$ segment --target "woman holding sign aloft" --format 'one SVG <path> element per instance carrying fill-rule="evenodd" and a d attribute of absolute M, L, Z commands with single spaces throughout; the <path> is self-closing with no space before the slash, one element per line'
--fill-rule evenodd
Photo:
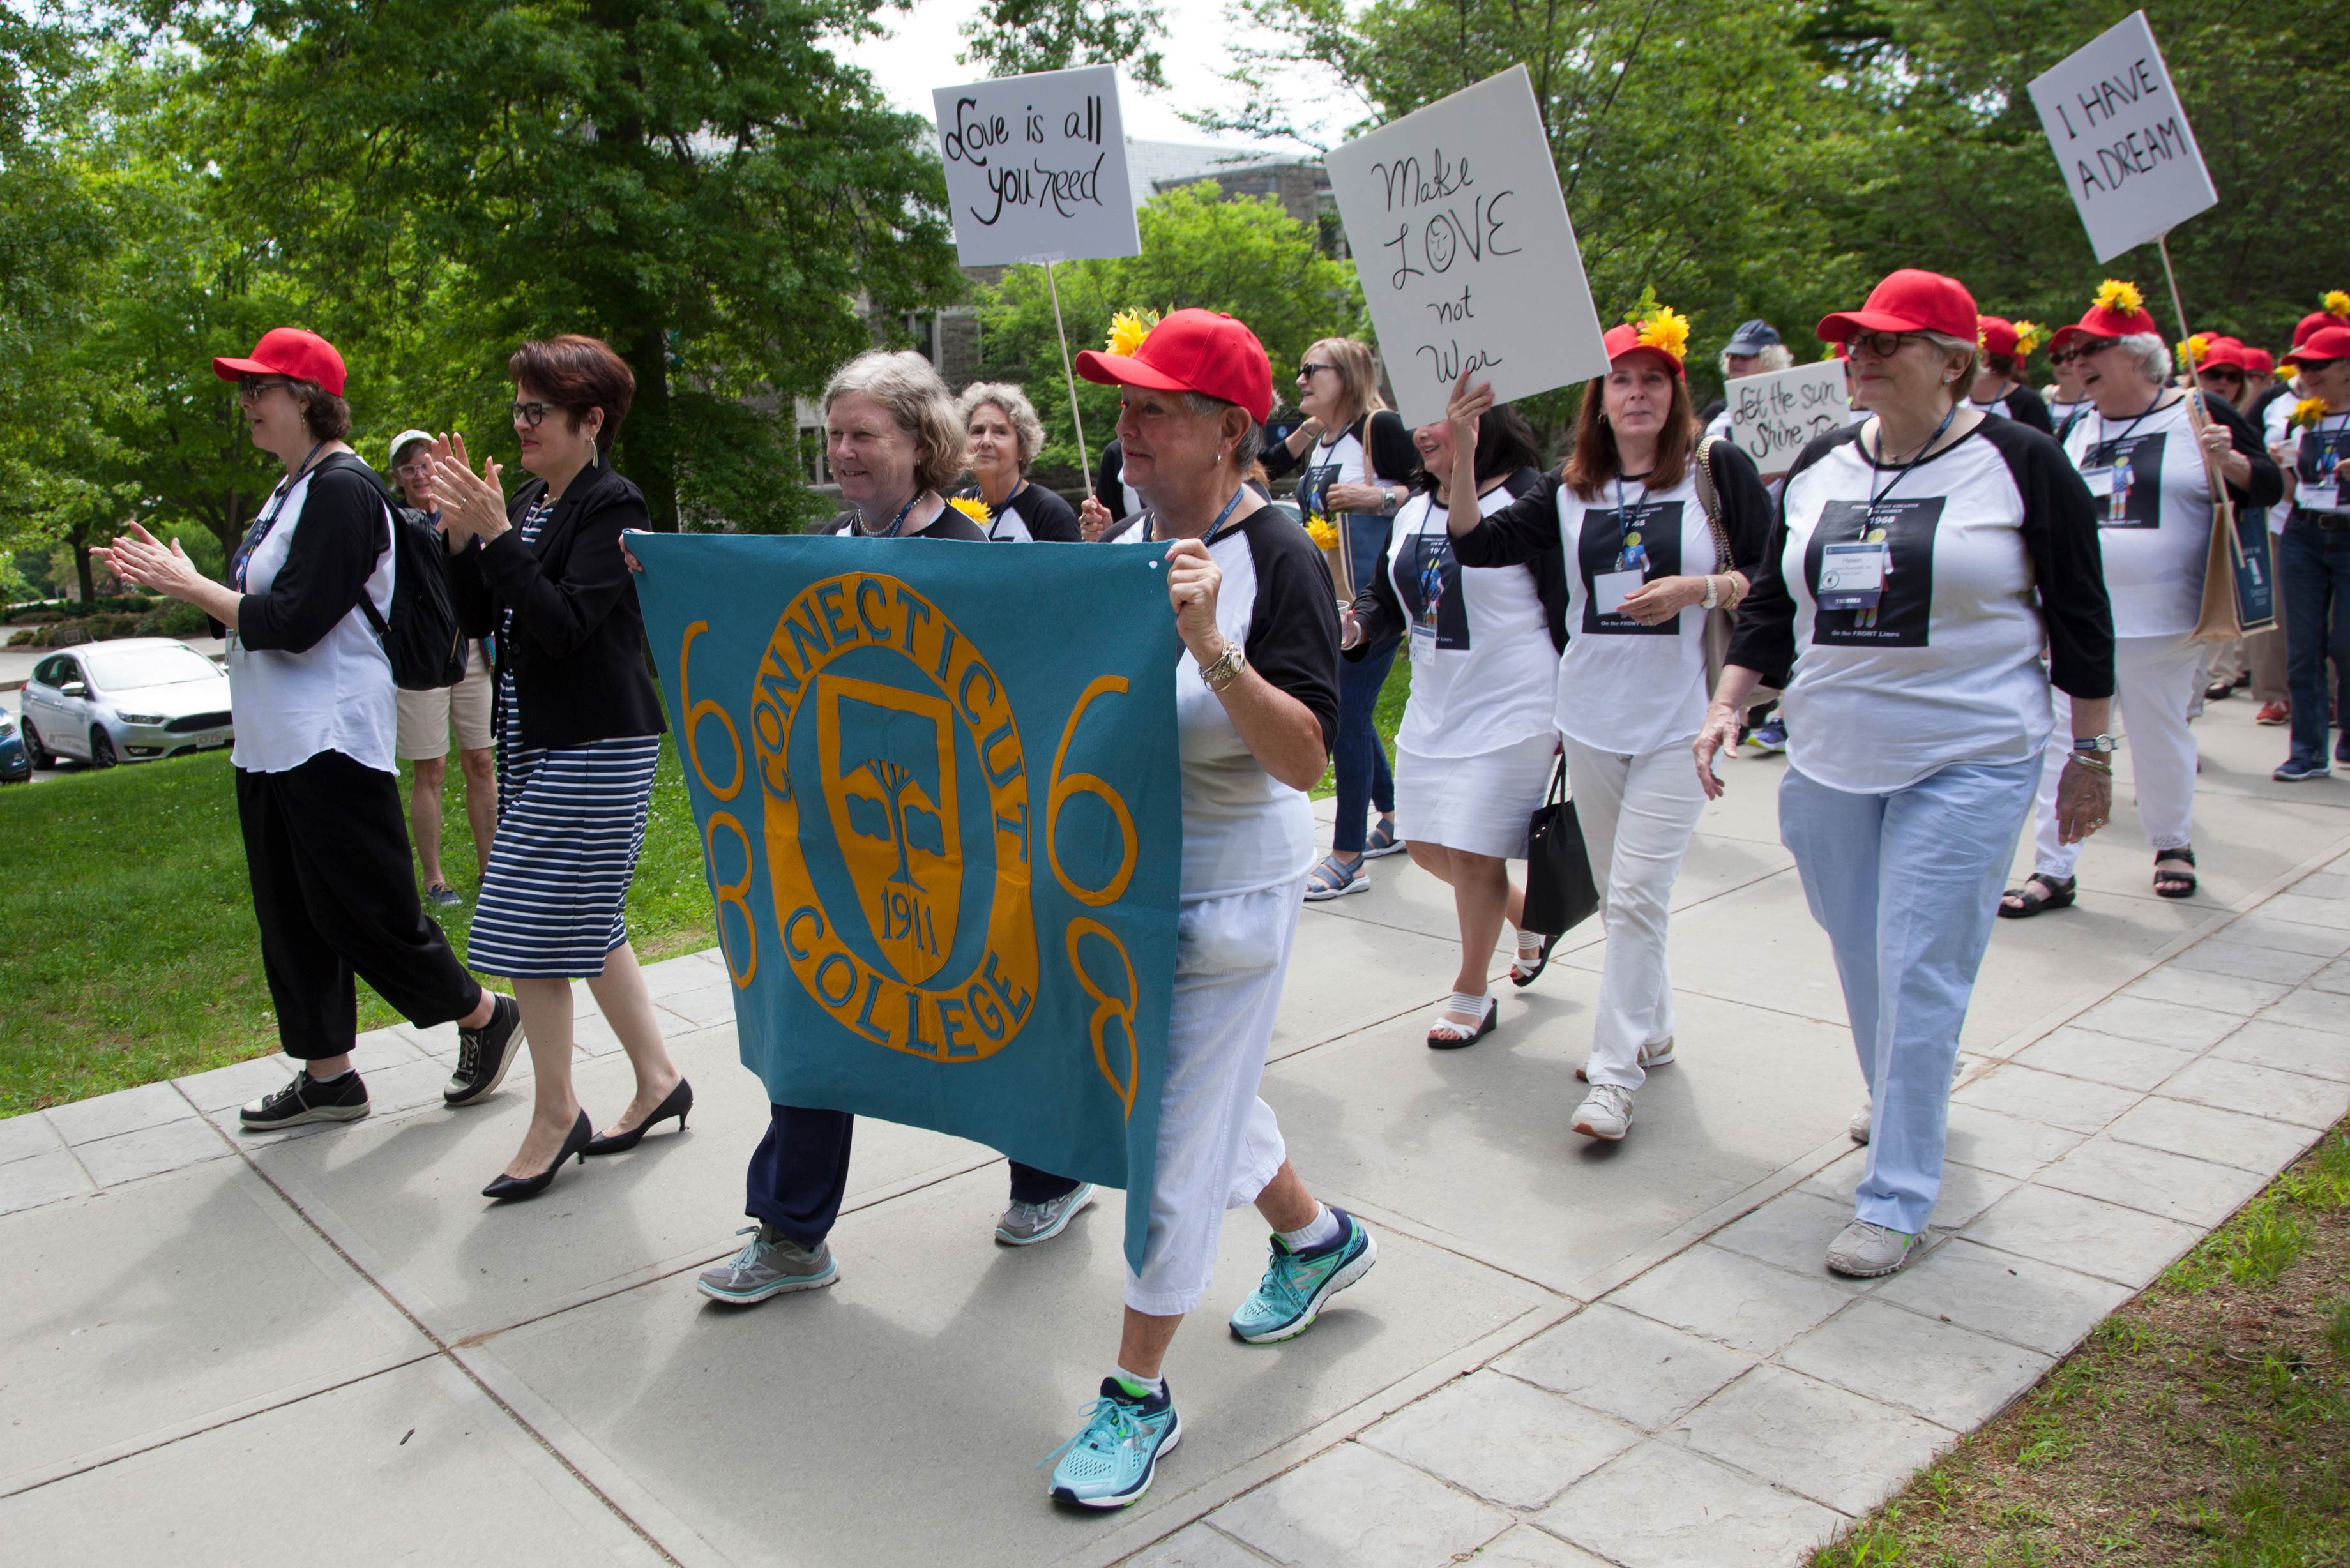
<path fill-rule="evenodd" d="M 1625 1137 L 1647 1070 L 1674 1060 L 1674 1016 L 1667 954 L 1670 892 L 1705 801 L 1688 768 L 1687 749 L 1706 714 L 1706 612 L 1739 603 L 1759 564 L 1771 522 L 1771 501 L 1751 460 L 1725 441 L 1700 441 L 1683 368 L 1688 322 L 1677 313 L 1648 299 L 1645 316 L 1605 334 L 1611 368 L 1585 390 L 1572 454 L 1523 499 L 1480 520 L 1468 477 L 1456 465 L 1450 487 L 1450 524 L 1458 556 L 1466 566 L 1499 567 L 1564 553 L 1568 642 L 1558 664 L 1553 711 L 1608 937 L 1588 1064 L 1578 1073 L 1592 1087 L 1571 1124 L 1580 1135 L 1610 1141 Z M 1482 384 L 1456 386 L 1448 411 L 1455 446 L 1475 443 L 1491 393 Z"/>
<path fill-rule="evenodd" d="M 1419 466 L 1417 452 L 1400 416 L 1388 409 L 1378 389 L 1378 366 L 1371 348 L 1354 339 L 1330 338 L 1314 344 L 1300 365 L 1296 379 L 1298 404 L 1310 418 L 1284 441 L 1271 446 L 1263 458 L 1273 478 L 1298 470 L 1297 504 L 1305 523 L 1340 524 L 1339 545 L 1347 594 L 1357 592 L 1387 541 L 1389 520 L 1410 494 L 1409 478 Z M 1369 889 L 1362 863 L 1403 849 L 1395 828 L 1395 781 L 1373 722 L 1378 698 L 1390 670 L 1399 640 L 1390 635 L 1339 671 L 1340 715 L 1333 759 L 1337 800 L 1333 851 L 1308 877 L 1305 898 L 1312 902 Z M 1375 807 L 1378 821 L 1366 833 L 1367 812 Z"/>
<path fill-rule="evenodd" d="M 2063 838 L 2077 842 L 2106 819 L 2110 768 L 2099 749 L 2112 681 L 2112 635 L 2090 499 L 2078 475 L 2048 436 L 1965 407 L 1976 354 L 1975 302 L 1957 279 L 1907 268 L 1886 277 L 1861 309 L 1825 317 L 1818 336 L 1848 344 L 1863 423 L 1815 439 L 1798 460 L 1694 751 L 1698 783 L 1710 797 L 1722 793 L 1712 758 L 1735 740 L 1738 716 L 1758 683 L 1784 683 L 1793 740 L 1779 799 L 1782 840 L 1794 856 L 1813 917 L 1829 935 L 1872 1107 L 1851 1128 L 1870 1151 L 1856 1196 L 1856 1218 L 1827 1247 L 1827 1267 L 1856 1278 L 1888 1274 L 1914 1260 L 1939 1193 L 1951 1080 L 1970 989 L 1990 936 L 1996 893 L 2030 808 L 2050 725 L 2049 682 L 2072 694 L 2074 725 L 2095 737 L 2065 768 L 2057 803 Z"/>
<path fill-rule="evenodd" d="M 2115 639 L 2115 680 L 2130 744 L 2137 804 L 2154 857 L 2153 891 L 2167 898 L 2188 898 L 2198 887 L 2191 826 L 2198 758 L 2188 719 L 2201 687 L 2205 646 L 2195 640 L 2215 512 L 2210 478 L 2215 467 L 2239 505 L 2266 506 L 2282 495 L 2281 477 L 2251 424 L 2224 400 L 2168 387 L 2171 356 L 2134 285 L 2108 279 L 2080 322 L 2058 328 L 2054 342 L 2078 352 L 2081 384 L 2089 406 L 2068 428 L 2064 445 L 2094 498 Z M 2039 789 L 2034 874 L 1999 900 L 2002 917 L 2025 918 L 2075 901 L 2078 841 L 2064 838 L 2059 818 L 2057 792 L 2074 744 L 2093 734 L 2061 691 L 2054 695 L 2055 727 Z M 2113 742 L 2097 740 L 2109 759 Z"/>

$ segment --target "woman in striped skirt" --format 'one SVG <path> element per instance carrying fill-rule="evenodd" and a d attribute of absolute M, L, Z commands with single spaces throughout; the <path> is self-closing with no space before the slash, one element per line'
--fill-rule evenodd
<path fill-rule="evenodd" d="M 634 393 L 629 368 L 600 340 L 569 335 L 524 344 L 509 360 L 517 395 L 512 412 L 524 467 L 536 477 L 505 503 L 495 462 L 473 474 L 460 438 L 436 452 L 436 483 L 451 545 L 451 589 L 467 636 L 496 635 L 499 824 L 475 909 L 468 958 L 473 969 L 512 978 L 536 1075 L 534 1117 L 519 1150 L 484 1195 L 518 1199 L 542 1192 L 568 1158 L 631 1148 L 651 1125 L 673 1117 L 682 1130 L 692 1092 L 667 1053 L 624 923 L 624 903 L 642 842 L 664 718 L 644 658 L 644 627 L 619 535 L 649 523 L 643 496 L 605 458 Z M 635 1067 L 635 1096 L 600 1137 L 577 1100 L 572 1081 L 574 978 L 583 978 Z M 466 1064 L 486 1095 L 510 1064 L 511 1050 L 500 1061 Z"/>

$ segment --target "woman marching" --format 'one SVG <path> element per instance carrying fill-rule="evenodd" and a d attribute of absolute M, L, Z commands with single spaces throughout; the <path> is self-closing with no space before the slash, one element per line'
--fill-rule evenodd
<path fill-rule="evenodd" d="M 2129 738 L 2137 803 L 2154 859 L 2153 891 L 2165 898 L 2186 898 L 2198 888 L 2191 822 L 2198 760 L 2188 716 L 2203 686 L 2204 646 L 2194 639 L 2215 513 L 2209 474 L 2216 466 L 2238 505 L 2270 506 L 2282 496 L 2282 479 L 2252 427 L 2226 400 L 2169 387 L 2171 355 L 2135 286 L 2108 279 L 2080 322 L 2058 328 L 2054 342 L 2077 352 L 2088 411 L 2072 422 L 2063 444 L 2094 497 L 2115 642 L 2116 692 Z M 2022 919 L 2074 902 L 2078 840 L 2064 835 L 2057 794 L 2074 743 L 2093 737 L 2109 759 L 2113 743 L 2074 713 L 2062 691 L 2053 696 L 2056 726 L 2039 789 L 2034 874 L 1999 899 L 2001 916 Z"/>
<path fill-rule="evenodd" d="M 1182 1429 L 1161 1367 L 1176 1331 L 1210 1284 L 1225 1210 L 1253 1202 L 1274 1231 L 1268 1271 L 1229 1323 L 1233 1336 L 1252 1345 L 1285 1341 L 1310 1327 L 1331 1295 L 1366 1275 L 1377 1259 L 1372 1236 L 1351 1216 L 1316 1202 L 1289 1162 L 1275 1116 L 1257 1095 L 1315 848 L 1314 822 L 1305 793 L 1321 775 L 1337 718 L 1338 616 L 1326 564 L 1305 533 L 1244 483 L 1272 404 L 1270 363 L 1255 335 L 1231 316 L 1188 308 L 1169 314 L 1129 356 L 1088 350 L 1076 357 L 1079 376 L 1124 389 L 1118 430 L 1127 473 L 1147 497 L 1153 539 L 1167 540 L 1168 594 L 1185 650 L 1174 671 L 1184 828 L 1174 979 L 1143 1266 L 1127 1273 L 1118 1361 L 1079 1430 L 1058 1453 L 1049 1489 L 1056 1501 L 1102 1509 L 1139 1499 Z"/>
<path fill-rule="evenodd" d="M 2048 404 L 2023 379 L 2026 360 L 2039 341 L 2039 328 L 2032 323 L 1986 316 L 1979 318 L 1977 337 L 1983 358 L 1969 397 L 1972 408 L 2009 418 L 2046 433 L 2054 433 Z"/>
<path fill-rule="evenodd" d="M 1033 541 L 1079 542 L 1078 515 L 1058 493 L 1031 483 L 1026 475 L 1045 438 L 1041 420 L 1021 387 L 1005 383 L 975 383 L 967 388 L 956 405 L 965 430 L 968 465 L 974 483 L 949 502 L 981 521 L 969 504 L 975 502 L 985 514 L 982 525 L 988 538 L 1001 542 Z"/>
<path fill-rule="evenodd" d="M 1528 819 L 1543 801 L 1557 745 L 1552 722 L 1552 693 L 1565 636 L 1565 586 L 1556 550 L 1542 552 L 1527 567 L 1465 568 L 1456 560 L 1448 523 L 1447 488 L 1465 450 L 1471 452 L 1479 509 L 1489 515 L 1531 492 L 1539 483 L 1534 437 L 1521 417 L 1505 406 L 1486 412 L 1473 449 L 1457 448 L 1450 422 L 1431 423 L 1412 432 L 1424 466 L 1370 576 L 1361 587 L 1343 623 L 1342 649 L 1350 660 L 1384 640 L 1409 635 L 1413 682 L 1396 742 L 1397 821 L 1414 862 L 1452 888 L 1463 953 L 1449 1003 L 1426 1037 L 1431 1049 L 1471 1045 L 1493 1028 L 1498 1006 L 1486 989 L 1493 952 L 1505 919 L 1515 925 L 1523 896 L 1508 879 L 1506 862 L 1525 857 Z M 1520 931 L 1512 979 L 1523 987 L 1546 965 L 1550 940 Z"/>
<path fill-rule="evenodd" d="M 1736 605 L 1748 590 L 1769 535 L 1771 503 L 1752 460 L 1723 441 L 1700 444 L 1683 369 L 1687 320 L 1659 306 L 1638 322 L 1607 332 L 1609 370 L 1585 390 L 1572 454 L 1525 497 L 1480 521 L 1465 475 L 1456 466 L 1450 489 L 1454 550 L 1466 566 L 1503 566 L 1563 552 L 1569 641 L 1558 665 L 1554 714 L 1608 936 L 1586 1079 L 1592 1087 L 1572 1122 L 1575 1132 L 1604 1141 L 1625 1137 L 1647 1070 L 1674 1059 L 1674 1018 L 1667 952 L 1671 889 L 1705 800 L 1688 767 L 1688 747 L 1706 717 L 1706 612 Z M 1473 446 L 1492 397 L 1483 384 L 1456 387 L 1448 410 L 1456 446 Z"/>
<path fill-rule="evenodd" d="M 1914 1260 L 1939 1194 L 1952 1072 L 1972 983 L 1989 939 L 1997 891 L 2031 805 L 2050 726 L 2049 682 L 2072 694 L 2074 722 L 2090 736 L 2064 771 L 2058 798 L 2061 836 L 2076 842 L 2106 818 L 2111 770 L 2100 747 L 2112 678 L 2112 639 L 2089 493 L 2055 443 L 2033 430 L 1965 408 L 1976 352 L 1975 303 L 1957 279 L 1907 268 L 1886 277 L 1861 309 L 1825 317 L 1818 335 L 1848 343 L 1864 422 L 1814 441 L 1790 472 L 1782 510 L 1694 751 L 1698 781 L 1710 796 L 1722 792 L 1711 762 L 1735 738 L 1738 715 L 1757 683 L 1794 677 L 1784 698 L 1796 722 L 1779 804 L 1782 839 L 1794 857 L 1813 917 L 1829 936 L 1871 1105 L 1855 1219 L 1827 1247 L 1827 1267 L 1856 1278 L 1888 1274 Z"/>
<path fill-rule="evenodd" d="M 1378 392 L 1376 360 L 1368 345 L 1335 337 L 1311 347 L 1297 372 L 1297 403 L 1309 417 L 1289 438 L 1263 453 L 1266 471 L 1274 478 L 1299 469 L 1297 507 L 1309 526 L 1318 522 L 1338 524 L 1341 554 L 1357 590 L 1388 538 L 1391 516 L 1410 495 L 1409 478 L 1419 466 L 1418 453 L 1399 416 L 1388 409 Z M 1395 829 L 1394 779 L 1373 722 L 1377 701 L 1393 663 L 1398 639 L 1370 644 L 1339 673 L 1340 714 L 1333 764 L 1337 794 L 1333 849 L 1309 877 L 1304 897 L 1311 902 L 1369 889 L 1363 861 L 1396 853 L 1404 846 Z M 1379 820 L 1366 833 L 1367 813 L 1372 808 Z"/>

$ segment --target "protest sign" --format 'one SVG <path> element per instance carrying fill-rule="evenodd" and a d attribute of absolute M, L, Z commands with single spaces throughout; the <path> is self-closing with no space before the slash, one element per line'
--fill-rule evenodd
<path fill-rule="evenodd" d="M 2031 83 L 2028 88 L 2099 262 L 2154 239 L 2217 202 L 2217 194 L 2143 10 L 2133 14 Z"/>
<path fill-rule="evenodd" d="M 991 549 L 843 538 L 635 535 L 636 579 L 702 846 L 721 946 L 733 983 L 741 1054 L 775 1104 L 865 1114 L 968 1137 L 1058 1174 L 1128 1189 L 1127 1258 L 1139 1266 L 1148 1213 L 1172 981 L 1182 832 L 1173 677 L 1180 649 L 1167 605 L 1161 547 Z M 1035 618 L 1039 601 L 1056 607 L 1048 631 Z"/>
<path fill-rule="evenodd" d="M 1326 164 L 1401 415 L 1413 427 L 1440 420 L 1456 379 L 1489 380 L 1500 401 L 1527 396 L 1604 373 L 1607 365 L 1601 331 L 1525 67 L 1521 65 L 1347 143 L 1330 153 Z"/>
<path fill-rule="evenodd" d="M 1101 66 L 1005 78 L 934 89 L 937 124 L 960 262 L 967 266 L 1138 255 L 1140 249 L 1114 67 Z"/>
<path fill-rule="evenodd" d="M 1812 439 L 1853 422 L 1843 360 L 1827 360 L 1730 380 L 1724 388 L 1731 441 L 1753 460 L 1763 477 L 1772 478 L 1783 474 Z"/>

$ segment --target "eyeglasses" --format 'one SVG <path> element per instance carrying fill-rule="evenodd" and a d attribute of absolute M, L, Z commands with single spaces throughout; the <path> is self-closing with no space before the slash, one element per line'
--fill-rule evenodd
<path fill-rule="evenodd" d="M 406 478 L 422 477 L 430 474 L 432 466 L 429 460 L 418 460 L 397 465 L 392 472 L 396 476 Z"/>
<path fill-rule="evenodd" d="M 546 415 L 556 405 L 537 401 L 528 402 L 515 401 L 511 405 L 510 413 L 514 421 L 531 429 L 538 428 Z"/>
<path fill-rule="evenodd" d="M 1312 362 L 1301 362 L 1298 372 L 1298 379 L 1302 380 L 1308 379 L 1317 372 L 1336 369 L 1335 366 L 1329 364 Z"/>
<path fill-rule="evenodd" d="M 241 376 L 237 384 L 237 395 L 241 402 L 249 403 L 255 401 L 268 389 L 291 385 L 290 379 L 283 377 L 269 378 L 253 375 Z"/>
<path fill-rule="evenodd" d="M 1923 335 L 1916 332 L 1865 331 L 1853 334 L 1847 340 L 1848 351 L 1855 356 L 1865 352 L 1877 358 L 1885 359 L 1893 358 L 1908 343 L 1921 338 Z"/>

